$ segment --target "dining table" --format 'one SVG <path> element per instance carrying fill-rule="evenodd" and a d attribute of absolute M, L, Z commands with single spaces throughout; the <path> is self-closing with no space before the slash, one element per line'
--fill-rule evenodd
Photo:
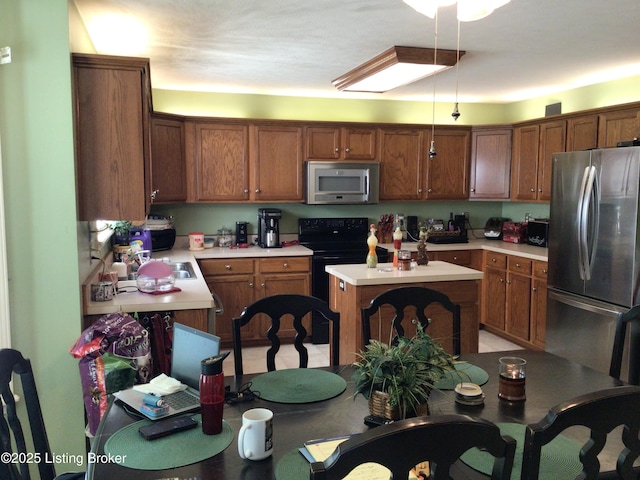
<path fill-rule="evenodd" d="M 332 373 L 344 380 L 346 387 L 334 397 L 319 401 L 303 401 L 289 402 L 278 398 L 266 399 L 257 391 L 257 399 L 245 393 L 239 401 L 225 405 L 223 413 L 227 439 L 220 452 L 194 462 L 172 468 L 154 468 L 153 461 L 162 459 L 174 449 L 170 445 L 180 446 L 182 432 L 166 437 L 167 446 L 162 451 L 167 453 L 150 453 L 133 445 L 116 445 L 119 433 L 139 420 L 112 399 L 101 421 L 89 454 L 87 476 L 88 480 L 134 480 L 188 479 L 211 480 L 237 479 L 270 480 L 308 479 L 308 471 L 296 475 L 283 466 L 285 462 L 299 462 L 302 457 L 297 451 L 308 440 L 362 433 L 370 428 L 362 421 L 369 413 L 367 400 L 361 396 L 354 397 L 353 365 L 323 367 L 318 370 Z M 482 418 L 498 423 L 527 425 L 541 421 L 552 407 L 576 396 L 624 384 L 613 377 L 544 351 L 514 350 L 515 351 L 465 354 L 458 359 L 486 374 L 481 386 L 485 397 L 481 405 L 461 405 L 455 401 L 455 393 L 448 389 L 433 389 L 429 403 L 429 415 L 450 414 L 465 414 Z M 241 458 L 238 452 L 237 439 L 244 411 L 252 408 L 267 408 L 273 411 L 273 453 L 269 458 L 257 461 Z M 526 400 L 510 402 L 498 398 L 498 359 L 504 356 L 517 356 L 526 359 Z M 226 377 L 225 382 L 231 391 L 252 389 L 254 379 L 258 384 L 264 374 L 247 374 L 237 377 Z M 115 447 L 132 459 L 143 456 L 148 465 L 143 469 L 123 465 L 109 452 Z M 454 478 L 471 479 L 488 477 L 458 461 L 453 472 Z M 616 452 L 604 450 L 601 461 L 603 471 L 615 469 Z"/>

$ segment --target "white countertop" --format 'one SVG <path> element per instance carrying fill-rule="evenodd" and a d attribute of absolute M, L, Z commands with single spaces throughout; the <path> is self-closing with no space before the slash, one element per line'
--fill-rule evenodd
<path fill-rule="evenodd" d="M 91 284 L 97 281 L 97 271 L 94 277 L 85 281 L 83 309 L 83 315 L 99 315 L 118 312 L 140 312 L 203 309 L 212 308 L 212 297 L 196 260 L 201 259 L 248 258 L 290 256 L 311 256 L 313 252 L 308 248 L 297 245 L 288 247 L 264 249 L 257 246 L 242 248 L 217 247 L 196 251 L 191 251 L 180 246 L 185 243 L 178 239 L 174 248 L 168 251 L 153 252 L 152 259 L 167 259 L 172 262 L 190 262 L 193 267 L 196 279 L 176 279 L 175 286 L 182 290 L 178 292 L 156 295 L 138 292 L 135 280 L 118 282 L 118 288 L 127 292 L 115 296 L 113 300 L 102 302 L 92 301 L 90 296 Z"/>
<path fill-rule="evenodd" d="M 506 242 L 500 240 L 470 239 L 468 243 L 444 244 L 437 244 L 427 243 L 427 251 L 475 250 L 487 250 L 512 255 L 516 255 L 536 260 L 544 261 L 548 261 L 548 249 L 526 244 L 517 244 Z M 417 242 L 402 242 L 401 250 L 417 251 Z M 393 243 L 386 243 L 378 245 L 387 249 L 391 252 L 393 251 Z"/>
<path fill-rule="evenodd" d="M 465 267 L 441 261 L 431 261 L 425 266 L 419 265 L 410 270 L 399 270 L 393 267 L 392 263 L 381 263 L 375 268 L 368 268 L 366 264 L 346 265 L 333 265 L 325 267 L 325 271 L 355 286 L 394 284 L 449 281 L 478 280 L 483 279 L 483 272 Z"/>

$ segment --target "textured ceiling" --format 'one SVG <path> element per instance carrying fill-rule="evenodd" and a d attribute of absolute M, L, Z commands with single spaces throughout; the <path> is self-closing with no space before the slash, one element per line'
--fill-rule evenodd
<path fill-rule="evenodd" d="M 345 98 L 431 100 L 434 91 L 434 76 L 383 94 L 359 94 L 338 92 L 330 81 L 393 45 L 434 47 L 435 21 L 417 13 L 400 0 L 162 0 L 74 0 L 99 53 L 150 57 L 153 88 Z M 640 0 L 513 0 L 478 22 L 461 23 L 460 49 L 467 50 L 458 67 L 435 76 L 436 99 L 440 101 L 454 101 L 458 74 L 459 102 L 511 102 L 617 78 L 640 74 Z M 147 45 L 143 50 L 131 51 L 132 42 L 125 42 L 125 47 L 106 47 L 98 43 L 94 20 L 109 13 L 134 17 L 147 32 Z M 439 13 L 437 47 L 456 50 L 457 24 L 454 7 L 447 7 Z M 112 27 L 109 37 L 114 41 L 126 36 Z"/>

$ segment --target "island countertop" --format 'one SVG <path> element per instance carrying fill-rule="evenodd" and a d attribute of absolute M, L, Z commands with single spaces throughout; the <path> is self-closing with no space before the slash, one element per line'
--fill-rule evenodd
<path fill-rule="evenodd" d="M 442 261 L 431 261 L 425 266 L 419 265 L 409 270 L 399 270 L 393 267 L 392 263 L 381 263 L 375 268 L 368 268 L 365 264 L 343 265 L 330 265 L 325 267 L 326 272 L 354 286 L 416 283 L 469 280 L 481 280 L 484 272 Z"/>

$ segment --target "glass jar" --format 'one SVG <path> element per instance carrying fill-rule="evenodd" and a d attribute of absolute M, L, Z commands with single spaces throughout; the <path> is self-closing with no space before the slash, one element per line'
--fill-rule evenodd
<path fill-rule="evenodd" d="M 400 250 L 398 253 L 398 269 L 401 270 L 411 270 L 411 252 L 407 250 Z"/>

